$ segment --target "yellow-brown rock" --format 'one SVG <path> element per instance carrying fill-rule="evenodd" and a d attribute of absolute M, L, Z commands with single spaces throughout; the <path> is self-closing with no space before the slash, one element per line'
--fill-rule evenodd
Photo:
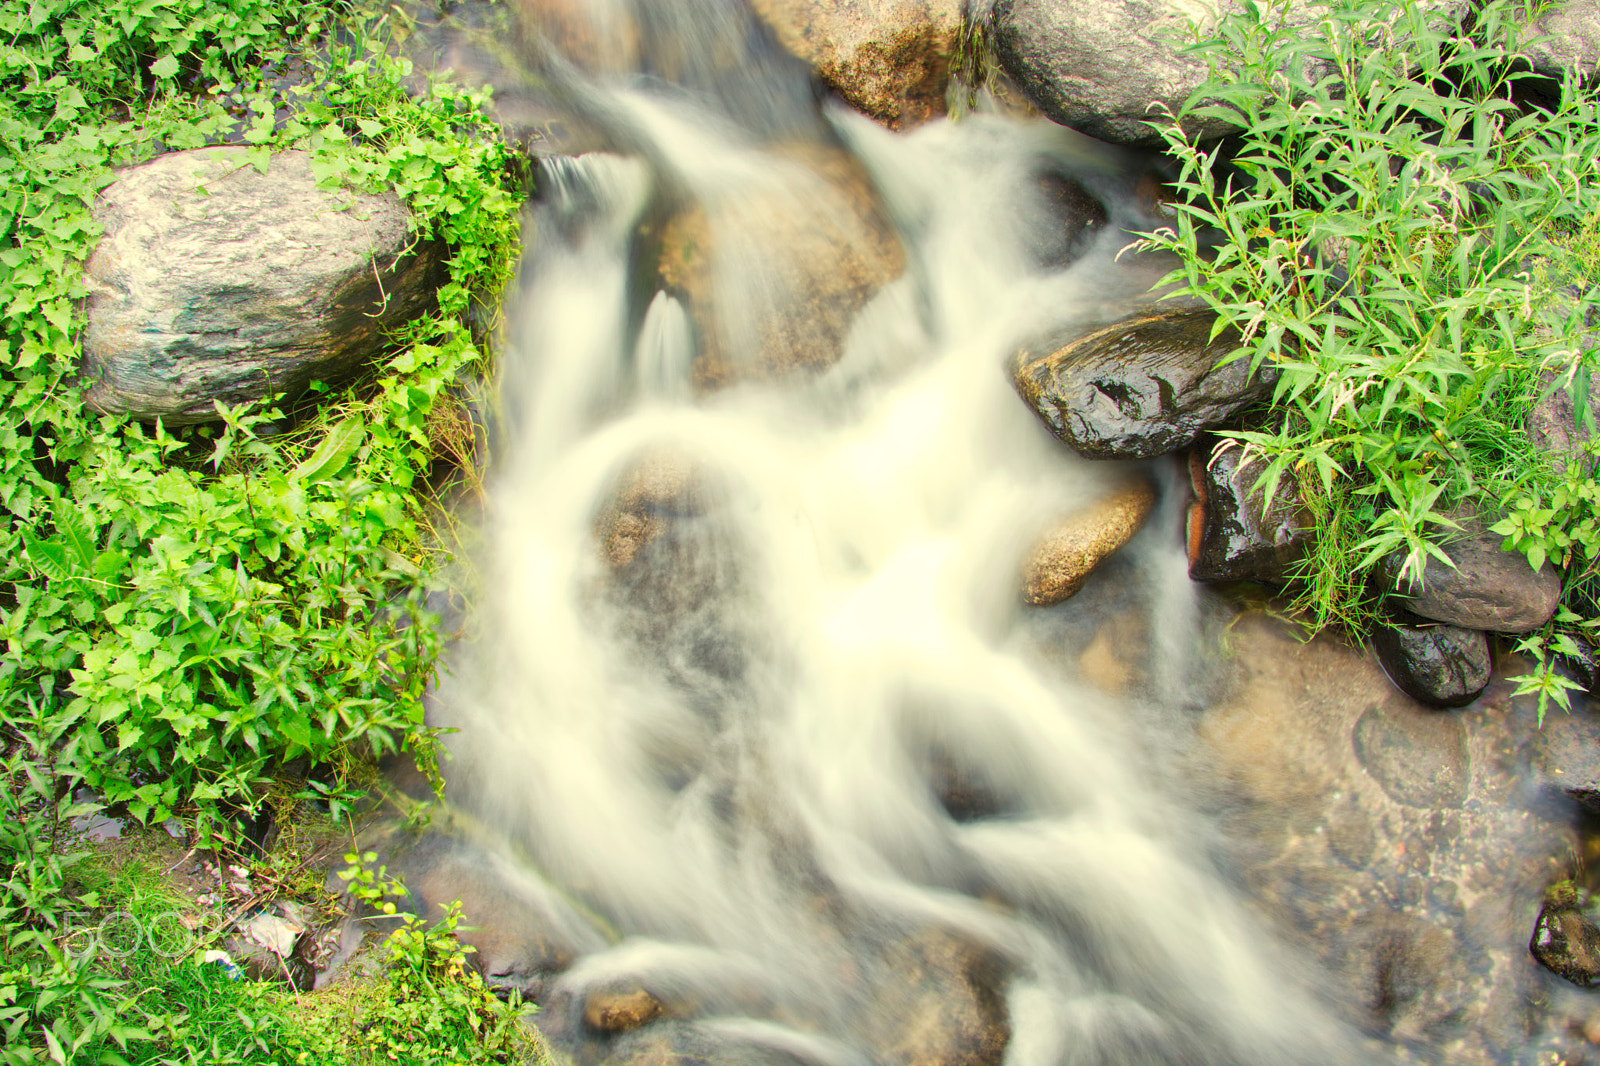
<path fill-rule="evenodd" d="M 997 952 L 956 931 L 931 926 L 889 947 L 880 962 L 894 979 L 880 981 L 867 996 L 868 1017 L 876 1020 L 870 1039 L 873 1060 L 891 1066 L 999 1066 L 1010 1035 L 1008 1012 L 1002 991 L 1006 964 Z"/>
<path fill-rule="evenodd" d="M 681 210 L 662 226 L 658 267 L 662 285 L 685 299 L 701 345 L 692 369 L 695 389 L 705 393 L 741 380 L 773 378 L 797 371 L 826 369 L 840 358 L 848 330 L 862 307 L 904 268 L 904 251 L 884 216 L 871 183 L 857 162 L 844 151 L 816 144 L 779 148 L 771 178 L 721 196 L 713 203 Z"/>
<path fill-rule="evenodd" d="M 1061 602 L 1078 591 L 1091 573 L 1102 561 L 1129 541 L 1144 524 L 1156 502 L 1155 486 L 1146 480 L 1138 479 L 1118 489 L 1085 510 L 1066 519 L 1049 530 L 1034 544 L 1023 563 L 1023 598 L 1031 605 L 1046 606 Z"/>
<path fill-rule="evenodd" d="M 897 130 L 944 114 L 951 64 L 961 24 L 961 0 L 753 0 L 753 8 L 789 52 L 812 66 L 819 76 L 858 110 Z"/>
<path fill-rule="evenodd" d="M 597 516 L 594 529 L 605 560 L 614 571 L 627 567 L 645 546 L 666 532 L 675 517 L 697 513 L 702 508 L 701 489 L 693 461 L 681 452 L 664 449 L 645 454 L 622 472 L 613 494 Z"/>
<path fill-rule="evenodd" d="M 664 1007 L 660 1000 L 641 987 L 635 985 L 624 988 L 595 990 L 585 999 L 584 1020 L 589 1027 L 600 1032 L 613 1033 L 629 1032 L 651 1021 L 663 1013 Z"/>

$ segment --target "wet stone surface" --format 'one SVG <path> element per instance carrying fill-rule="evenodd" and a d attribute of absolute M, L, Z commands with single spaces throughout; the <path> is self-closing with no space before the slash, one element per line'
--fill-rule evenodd
<path fill-rule="evenodd" d="M 1528 950 L 1546 886 L 1567 876 L 1574 848 L 1572 803 L 1542 783 L 1536 760 L 1542 741 L 1535 710 L 1498 682 L 1471 708 L 1454 712 L 1431 711 L 1393 690 L 1372 658 L 1322 637 L 1301 646 L 1289 630 L 1261 616 L 1243 615 L 1230 630 L 1232 696 L 1205 712 L 1198 725 L 1205 779 L 1227 782 L 1216 804 L 1228 834 L 1228 850 L 1262 918 L 1288 945 L 1328 972 L 1349 1021 L 1374 1036 L 1417 1048 L 1413 1062 L 1518 1063 L 1579 1047 L 1583 1036 L 1564 1025 L 1571 1009 L 1551 998 L 1550 979 Z M 1581 742 L 1600 748 L 1600 718 L 1572 719 Z"/>
<path fill-rule="evenodd" d="M 1530 942 L 1530 951 L 1540 964 L 1559 976 L 1584 989 L 1600 985 L 1600 928 L 1580 903 L 1577 891 L 1572 885 L 1562 885 L 1548 893 Z"/>
<path fill-rule="evenodd" d="M 1464 706 L 1476 698 L 1488 685 L 1491 675 L 1491 658 L 1486 633 L 1438 623 L 1410 624 L 1399 619 L 1377 625 L 1372 634 L 1374 649 L 1389 676 L 1401 690 L 1414 699 L 1432 706 L 1449 708 Z"/>
<path fill-rule="evenodd" d="M 1270 500 L 1254 487 L 1263 465 L 1248 461 L 1243 450 L 1233 442 L 1224 443 L 1206 434 L 1199 439 L 1190 455 L 1190 477 L 1197 501 L 1190 522 L 1189 575 L 1199 581 L 1280 581 L 1307 550 L 1314 521 L 1300 501 L 1298 480 L 1286 472 Z"/>
<path fill-rule="evenodd" d="M 1072 336 L 1044 354 L 1026 349 L 1014 362 L 1014 382 L 1027 403 L 1058 437 L 1089 459 L 1147 459 L 1187 448 L 1202 430 L 1221 425 L 1270 392 L 1276 371 L 1251 372 L 1248 361 L 1238 360 L 1218 368 L 1218 361 L 1239 346 L 1236 330 L 1210 337 L 1214 314 L 1203 309 L 1141 314 Z"/>

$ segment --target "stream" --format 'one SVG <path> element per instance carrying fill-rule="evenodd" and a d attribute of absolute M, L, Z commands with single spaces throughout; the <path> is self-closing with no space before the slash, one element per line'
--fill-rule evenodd
<path fill-rule="evenodd" d="M 1005 366 L 1030 339 L 1128 313 L 1167 266 L 1118 252 L 1159 217 L 1142 185 L 1153 163 L 1050 123 L 986 109 L 896 134 L 825 99 L 737 0 L 591 0 L 561 5 L 571 50 L 533 49 L 527 96 L 603 150 L 542 159 L 496 381 L 471 613 L 433 699 L 434 724 L 448 728 L 450 821 L 395 862 L 422 900 L 462 899 L 486 972 L 540 1004 L 536 1021 L 558 1051 L 581 1063 L 1105 1065 L 1533 1062 L 1583 1054 L 1587 1001 L 1534 968 L 1525 949 L 1540 891 L 1571 859 L 1571 812 L 1530 783 L 1530 711 L 1501 683 L 1463 713 L 1424 712 L 1393 691 L 1370 659 L 1326 637 L 1304 645 L 1285 622 L 1190 582 L 1180 530 L 1189 487 L 1181 460 L 1088 462 L 1059 442 L 1020 401 Z M 1027 607 L 1018 594 L 1023 555 L 1049 524 L 1103 499 L 1132 477 L 1156 483 L 1160 502 L 1141 532 L 1063 604 Z"/>

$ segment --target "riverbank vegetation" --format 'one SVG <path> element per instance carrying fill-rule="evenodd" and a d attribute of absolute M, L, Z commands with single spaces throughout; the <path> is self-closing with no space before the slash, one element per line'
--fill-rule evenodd
<path fill-rule="evenodd" d="M 426 766 L 433 750 L 421 707 L 440 639 L 425 606 L 432 575 L 444 559 L 429 523 L 449 387 L 482 362 L 500 290 L 512 272 L 527 165 L 500 141 L 479 92 L 421 79 L 388 43 L 396 27 L 340 0 L 285 5 L 263 0 L 33 0 L 0 7 L 0 425 L 0 784 L 0 1063 L 146 1061 L 156 1048 L 162 1061 L 279 1061 L 276 1037 L 205 1058 L 210 1026 L 183 988 L 223 996 L 221 1011 L 270 1028 L 286 1000 L 221 987 L 211 972 L 96 964 L 63 952 L 70 916 L 141 907 L 140 899 L 84 889 L 61 845 L 70 822 L 104 806 L 151 824 L 177 817 L 195 844 L 228 846 L 233 818 L 284 792 L 337 815 L 360 794 L 377 756 L 405 749 Z M 447 241 L 452 255 L 436 313 L 410 325 L 373 373 L 341 392 L 322 391 L 313 410 L 223 409 L 215 426 L 177 428 L 126 422 L 84 409 L 74 375 L 86 292 L 82 266 L 99 235 L 90 207 L 115 170 L 170 150 L 224 142 L 309 150 L 324 182 L 395 191 L 411 206 L 418 238 Z M 476 995 L 461 966 L 428 968 L 430 995 Z M 430 1036 L 414 1011 L 418 1054 L 469 1055 Z M 415 983 L 389 991 L 397 1004 L 426 1001 Z M 442 950 L 443 940 L 420 942 L 420 958 Z M 326 1048 L 304 1061 L 342 1061 Z"/>
<path fill-rule="evenodd" d="M 1555 670 L 1559 655 L 1579 655 L 1600 626 L 1600 451 L 1591 443 L 1575 455 L 1552 454 L 1531 441 L 1526 420 L 1537 402 L 1560 389 L 1573 397 L 1579 424 L 1592 428 L 1599 412 L 1587 409 L 1591 380 L 1600 380 L 1600 349 L 1591 346 L 1600 282 L 1600 129 L 1596 85 L 1539 76 L 1524 55 L 1539 8 L 1511 0 L 1485 3 L 1465 35 L 1429 4 L 1337 0 L 1309 26 L 1291 5 L 1249 3 L 1191 46 L 1212 72 L 1184 110 L 1159 126 L 1177 163 L 1175 223 L 1144 242 L 1182 257 L 1173 279 L 1244 331 L 1242 358 L 1280 368 L 1272 411 L 1259 425 L 1230 434 L 1259 459 L 1259 483 L 1268 490 L 1293 475 L 1316 520 L 1316 549 L 1301 569 L 1295 608 L 1317 630 L 1332 626 L 1359 637 L 1371 626 L 1382 594 L 1374 570 L 1389 555 L 1417 574 L 1431 557 L 1448 558 L 1449 540 L 1474 507 L 1536 568 L 1550 561 L 1564 574 L 1563 605 L 1555 619 L 1521 646 L 1537 663 L 1521 687 L 1539 697 L 1541 714 L 1575 684 Z M 1243 129 L 1236 138 L 1202 145 L 1185 131 L 1185 120 L 1218 117 Z"/>

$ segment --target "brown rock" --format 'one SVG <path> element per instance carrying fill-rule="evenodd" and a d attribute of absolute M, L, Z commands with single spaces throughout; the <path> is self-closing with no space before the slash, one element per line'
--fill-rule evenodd
<path fill-rule="evenodd" d="M 691 459 L 679 452 L 657 451 L 642 457 L 622 473 L 612 496 L 596 517 L 595 530 L 604 557 L 614 571 L 629 565 L 643 548 L 666 532 L 673 518 L 698 513 L 703 509 L 703 492 Z"/>
<path fill-rule="evenodd" d="M 872 1059 L 888 1066 L 999 1066 L 1010 1034 L 1006 1003 L 1000 990 L 1005 968 L 1002 959 L 992 950 L 957 932 L 929 927 L 892 946 L 881 961 L 893 971 L 894 979 L 880 982 L 869 1000 L 869 1017 L 880 1019 Z"/>
<path fill-rule="evenodd" d="M 730 193 L 715 202 L 681 211 L 662 226 L 658 267 L 662 285 L 685 298 L 701 344 L 692 368 L 695 388 L 707 392 L 744 379 L 774 378 L 802 369 L 821 370 L 839 360 L 853 318 L 878 290 L 904 270 L 904 250 L 886 221 L 865 173 L 846 152 L 821 146 L 801 145 L 779 150 L 780 159 L 793 165 L 777 180 Z"/>
<path fill-rule="evenodd" d="M 1107 557 L 1127 543 L 1140 529 L 1154 507 L 1156 496 L 1155 485 L 1141 478 L 1115 491 L 1089 508 L 1061 522 L 1037 541 L 1026 557 L 1023 566 L 1024 600 L 1032 605 L 1047 606 L 1066 600 L 1079 590 L 1091 572 Z"/>
<path fill-rule="evenodd" d="M 752 0 L 757 13 L 789 52 L 812 66 L 821 78 L 858 110 L 897 130 L 944 114 L 951 60 L 961 23 L 961 0 Z"/>
<path fill-rule="evenodd" d="M 514 6 L 524 38 L 530 41 L 541 40 L 579 68 L 593 74 L 622 74 L 636 69 L 639 63 L 640 43 L 639 28 L 632 14 L 620 0 L 515 0 Z"/>
<path fill-rule="evenodd" d="M 584 1003 L 584 1020 L 587 1025 L 600 1032 L 621 1033 L 636 1029 L 661 1015 L 664 1009 L 662 1003 L 646 990 L 636 985 L 625 988 L 592 991 Z"/>

